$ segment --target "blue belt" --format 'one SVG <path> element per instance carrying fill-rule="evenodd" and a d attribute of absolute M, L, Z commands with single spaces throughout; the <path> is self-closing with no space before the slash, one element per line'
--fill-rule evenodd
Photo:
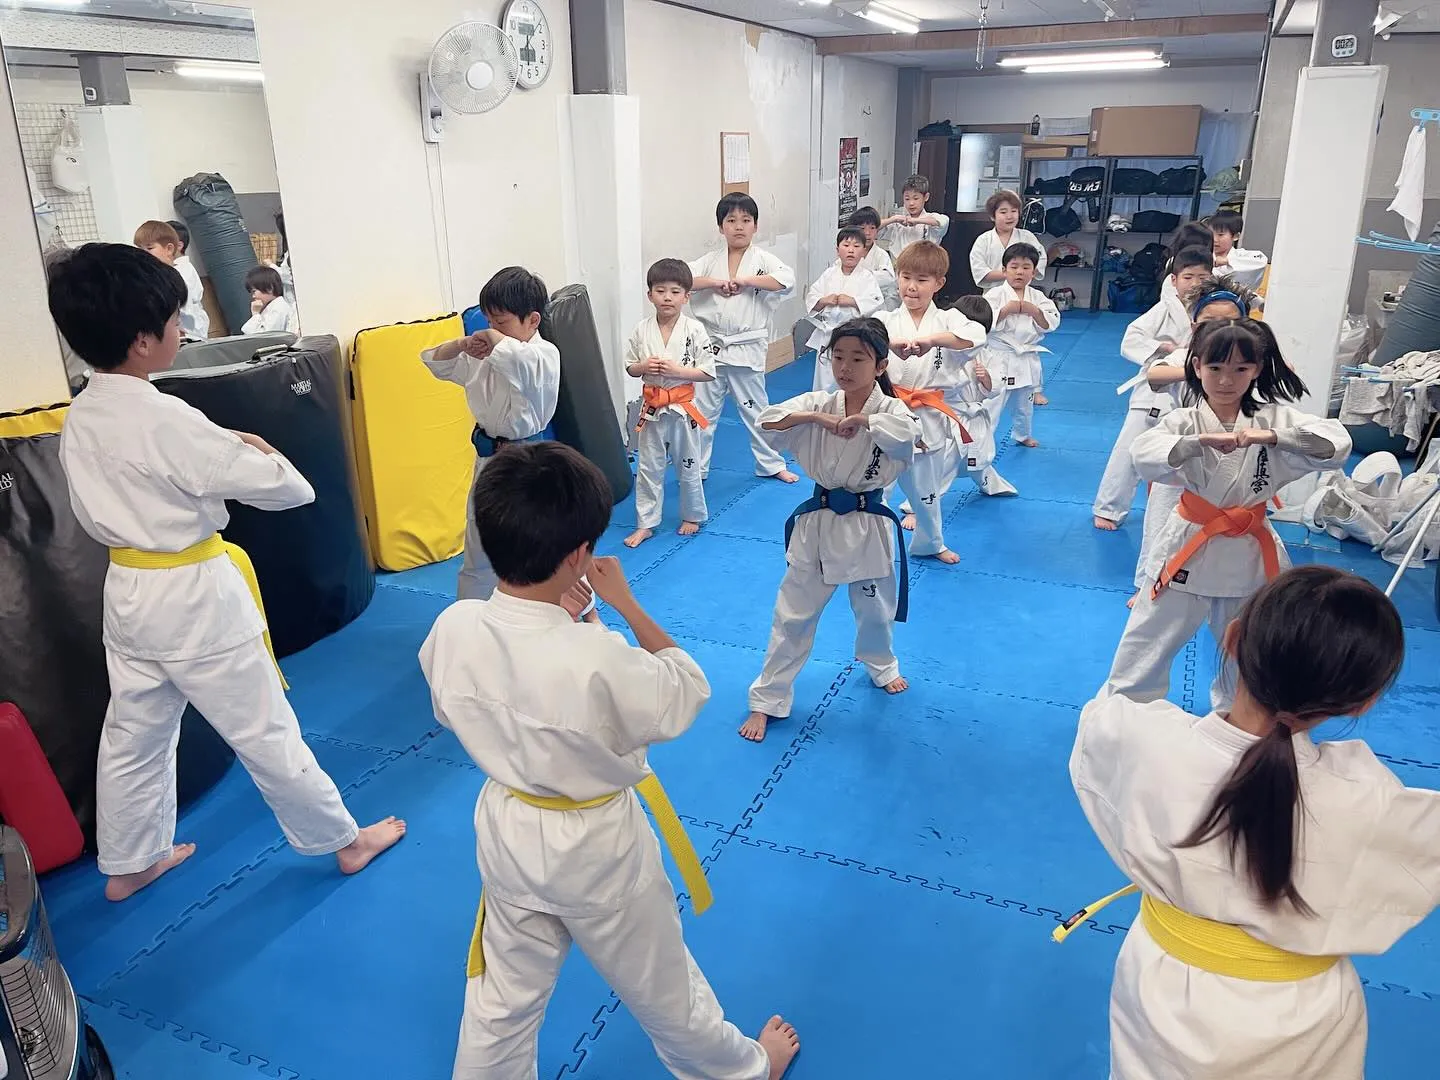
<path fill-rule="evenodd" d="M 483 458 L 492 456 L 508 443 L 513 442 L 532 442 L 543 441 L 547 436 L 546 431 L 523 439 L 512 439 L 492 436 L 487 433 L 477 423 L 472 432 L 472 441 L 478 456 Z"/>
<path fill-rule="evenodd" d="M 843 489 L 826 489 L 817 484 L 811 497 L 795 509 L 785 523 L 784 540 L 787 551 L 795 523 L 803 515 L 827 509 L 838 515 L 860 512 L 869 513 L 887 519 L 895 525 L 900 566 L 898 582 L 898 595 L 895 622 L 905 622 L 908 614 L 908 559 L 904 534 L 899 517 L 883 502 L 883 490 L 879 489 L 858 493 Z"/>

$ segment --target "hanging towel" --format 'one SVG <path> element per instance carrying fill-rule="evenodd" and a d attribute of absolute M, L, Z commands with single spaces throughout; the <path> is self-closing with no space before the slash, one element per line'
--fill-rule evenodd
<path fill-rule="evenodd" d="M 1412 131 L 1407 142 L 1399 176 L 1395 184 L 1397 194 L 1387 209 L 1400 215 L 1404 222 L 1411 242 L 1417 239 L 1423 208 L 1424 187 L 1426 168 L 1426 153 L 1424 125 L 1416 125 Z"/>

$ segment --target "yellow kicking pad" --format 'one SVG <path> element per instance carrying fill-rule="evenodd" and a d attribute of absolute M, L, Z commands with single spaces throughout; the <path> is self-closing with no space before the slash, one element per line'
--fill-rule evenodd
<path fill-rule="evenodd" d="M 142 570 L 169 569 L 198 564 L 227 555 L 240 572 L 263 619 L 265 615 L 263 601 L 252 562 L 242 548 L 226 541 L 217 533 L 178 552 L 149 552 L 131 548 L 109 548 L 110 561 L 116 565 Z M 283 689 L 288 690 L 289 686 L 276 660 L 268 628 L 264 633 L 265 644 L 277 671 Z"/>
<path fill-rule="evenodd" d="M 1290 952 L 1259 940 L 1239 927 L 1196 916 L 1145 894 L 1141 900 L 1141 918 L 1147 932 L 1164 951 L 1186 965 L 1215 974 L 1248 981 L 1293 982 L 1309 978 L 1329 970 L 1340 958 L 1336 956 L 1312 956 Z M 1113 901 L 1141 890 L 1132 884 L 1089 905 L 1070 917 L 1052 932 L 1052 940 L 1063 942 L 1073 929 Z"/>
<path fill-rule="evenodd" d="M 678 869 L 685 887 L 691 897 L 695 913 L 700 916 L 713 904 L 713 895 L 698 856 L 659 779 L 652 773 L 636 785 L 635 789 L 654 817 L 657 829 Z M 576 801 L 561 797 L 544 797 L 508 788 L 510 795 L 529 805 L 546 810 L 584 810 L 603 805 L 619 797 L 623 792 L 616 792 L 588 800 Z M 477 977 L 485 972 L 482 938 L 485 910 L 483 888 L 468 954 L 467 977 Z"/>

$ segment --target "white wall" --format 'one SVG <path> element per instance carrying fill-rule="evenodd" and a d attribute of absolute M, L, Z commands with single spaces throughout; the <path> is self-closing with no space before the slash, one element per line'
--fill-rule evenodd
<path fill-rule="evenodd" d="M 257 86 L 219 84 L 145 73 L 129 74 L 132 102 L 143 111 L 157 201 L 165 218 L 174 218 L 172 191 L 179 181 L 200 172 L 217 172 L 226 177 L 237 193 L 273 192 L 279 190 L 270 127 L 263 90 Z M 83 102 L 78 72 L 28 68 L 11 74 L 15 101 L 80 106 Z"/>
<path fill-rule="evenodd" d="M 985 75 L 934 79 L 931 85 L 929 122 L 949 120 L 956 124 L 1027 124 L 1036 113 L 1045 118 L 1086 117 L 1093 108 L 1136 105 L 1200 104 L 1210 111 L 1250 112 L 1259 80 L 1256 64 L 1230 67 L 1168 68 L 1150 72 L 1101 74 L 1088 76 L 1048 75 Z"/>
<path fill-rule="evenodd" d="M 823 74 L 820 160 L 821 174 L 819 187 L 816 191 L 815 230 L 833 233 L 838 220 L 839 143 L 842 138 L 858 137 L 860 149 L 869 148 L 870 191 L 858 199 L 858 206 L 872 205 L 883 213 L 893 201 L 894 179 L 895 127 L 898 68 L 853 58 L 829 56 L 824 58 Z M 813 247 L 810 278 L 815 278 L 834 257 L 826 236 L 817 234 Z"/>

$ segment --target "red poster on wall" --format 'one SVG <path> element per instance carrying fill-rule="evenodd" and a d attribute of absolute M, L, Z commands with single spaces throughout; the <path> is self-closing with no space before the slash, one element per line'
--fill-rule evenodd
<path fill-rule="evenodd" d="M 838 180 L 838 218 L 840 226 L 846 225 L 849 217 L 858 207 L 859 173 L 859 138 L 841 138 L 840 142 Z"/>

